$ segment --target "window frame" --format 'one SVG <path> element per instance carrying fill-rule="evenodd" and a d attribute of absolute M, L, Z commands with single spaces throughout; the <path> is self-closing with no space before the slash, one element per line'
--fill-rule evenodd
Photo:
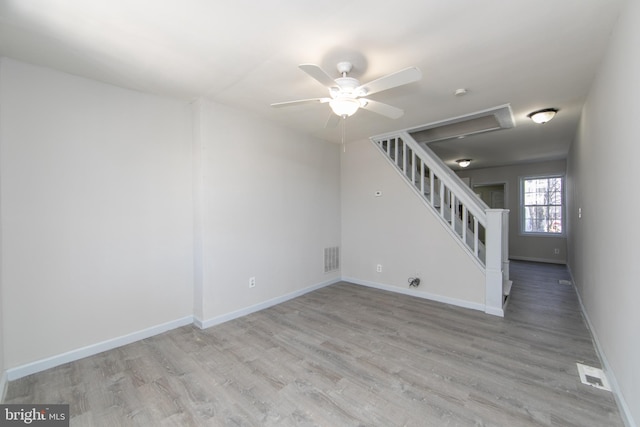
<path fill-rule="evenodd" d="M 567 222 L 566 211 L 566 178 L 564 174 L 560 173 L 551 173 L 549 174 L 527 176 L 523 176 L 519 177 L 519 209 L 520 213 L 519 228 L 519 234 L 522 236 L 545 237 L 566 237 Z M 561 233 L 533 231 L 526 231 L 525 186 L 525 182 L 531 180 L 552 179 L 555 178 L 561 178 L 561 200 L 560 204 L 562 223 L 562 229 Z M 558 206 L 556 205 L 539 205 L 542 206 Z"/>

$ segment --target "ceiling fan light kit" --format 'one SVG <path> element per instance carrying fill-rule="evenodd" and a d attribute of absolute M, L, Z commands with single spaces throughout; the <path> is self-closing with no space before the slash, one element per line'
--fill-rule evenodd
<path fill-rule="evenodd" d="M 314 64 L 300 64 L 299 68 L 320 83 L 327 87 L 329 92 L 329 97 L 306 99 L 294 101 L 282 102 L 271 104 L 272 107 L 281 107 L 312 103 L 329 103 L 332 112 L 342 118 L 350 117 L 362 108 L 393 119 L 401 117 L 404 113 L 402 109 L 363 97 L 417 81 L 422 78 L 422 72 L 416 67 L 410 67 L 382 77 L 366 84 L 361 84 L 356 78 L 346 76 L 353 68 L 352 64 L 347 61 L 337 63 L 337 70 L 341 76 L 334 79 L 320 67 Z"/>
<path fill-rule="evenodd" d="M 342 97 L 331 100 L 329 103 L 331 108 L 334 113 L 342 118 L 352 116 L 361 107 L 360 103 L 357 99 L 345 97 Z"/>
<path fill-rule="evenodd" d="M 543 124 L 549 121 L 554 118 L 556 114 L 559 110 L 555 108 L 547 108 L 538 110 L 528 114 L 527 117 L 533 121 L 538 124 Z"/>

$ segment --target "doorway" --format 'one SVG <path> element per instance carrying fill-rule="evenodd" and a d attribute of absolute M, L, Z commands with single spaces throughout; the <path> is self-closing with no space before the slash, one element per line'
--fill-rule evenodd
<path fill-rule="evenodd" d="M 506 205 L 505 195 L 506 193 L 506 183 L 493 183 L 491 184 L 481 184 L 473 186 L 473 190 L 490 208 L 495 209 L 504 209 Z"/>

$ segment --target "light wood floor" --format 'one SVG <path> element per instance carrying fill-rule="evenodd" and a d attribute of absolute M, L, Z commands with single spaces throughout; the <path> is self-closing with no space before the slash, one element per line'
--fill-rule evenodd
<path fill-rule="evenodd" d="M 575 362 L 600 366 L 572 287 L 557 284 L 559 278 L 568 278 L 564 266 L 512 262 L 514 285 L 506 316 L 503 320 L 474 311 L 344 283 L 336 284 L 263 311 L 203 331 L 189 326 L 11 382 L 5 403 L 70 403 L 72 426 L 160 426 L 165 425 L 298 426 L 623 426 L 611 393 L 580 384 Z"/>

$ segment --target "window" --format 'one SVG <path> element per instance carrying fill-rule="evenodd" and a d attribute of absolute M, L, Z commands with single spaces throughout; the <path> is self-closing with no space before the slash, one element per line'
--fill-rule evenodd
<path fill-rule="evenodd" d="M 548 176 L 546 177 L 524 178 L 521 181 L 522 213 L 522 232 L 526 234 L 538 234 L 559 235 L 563 233 L 564 226 L 563 217 L 563 178 L 560 176 Z"/>

